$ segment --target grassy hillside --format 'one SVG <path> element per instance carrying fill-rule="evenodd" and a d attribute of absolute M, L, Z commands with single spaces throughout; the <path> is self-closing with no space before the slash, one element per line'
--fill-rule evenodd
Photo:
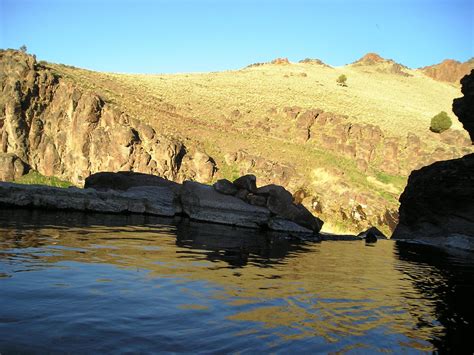
<path fill-rule="evenodd" d="M 267 110 L 272 107 L 295 106 L 306 108 L 317 108 L 348 115 L 355 121 L 379 125 L 383 130 L 396 134 L 405 134 L 409 132 L 426 133 L 431 117 L 442 110 L 452 114 L 451 107 L 453 98 L 461 96 L 459 87 L 449 83 L 437 82 L 417 71 L 407 70 L 412 76 L 408 77 L 392 74 L 378 72 L 369 66 L 347 66 L 333 68 L 315 64 L 306 64 L 294 63 L 289 65 L 268 64 L 234 71 L 207 73 L 173 74 L 157 75 L 98 73 L 56 66 L 57 70 L 78 79 L 91 80 L 94 85 L 110 91 L 109 96 L 115 96 L 118 102 L 127 101 L 125 97 L 131 95 L 137 100 L 129 106 L 134 106 L 144 114 L 149 113 L 146 106 L 164 102 L 170 103 L 183 115 L 196 117 L 208 122 L 219 122 L 222 115 L 238 109 L 249 119 L 258 119 L 266 115 Z M 341 74 L 348 76 L 347 87 L 337 86 L 336 79 Z M 459 122 L 455 120 L 453 128 L 461 129 Z"/>
<path fill-rule="evenodd" d="M 378 125 L 386 136 L 405 137 L 409 133 L 416 133 L 430 149 L 451 149 L 435 134 L 429 131 L 431 116 L 445 110 L 453 119 L 453 130 L 460 130 L 461 126 L 451 110 L 452 99 L 461 95 L 459 86 L 436 81 L 417 71 L 404 69 L 410 76 L 381 72 L 382 66 L 355 65 L 333 68 L 312 63 L 293 63 L 289 64 L 268 64 L 224 72 L 150 75 L 136 74 L 100 73 L 57 64 L 45 64 L 66 80 L 70 80 L 85 90 L 94 91 L 129 114 L 150 124 L 159 132 L 180 136 L 186 142 L 198 145 L 216 160 L 219 168 L 219 177 L 234 178 L 243 171 L 240 167 L 229 162 L 228 155 L 242 149 L 254 155 L 293 167 L 295 174 L 286 186 L 293 191 L 303 188 L 311 195 L 325 194 L 327 200 L 345 196 L 346 201 L 358 200 L 366 201 L 368 196 L 372 203 L 394 210 L 398 208 L 398 197 L 406 184 L 407 175 L 389 174 L 379 169 L 382 162 L 372 163 L 366 171 L 360 170 L 353 159 L 325 149 L 317 142 L 302 142 L 296 139 L 295 123 L 282 114 L 285 107 L 298 106 L 305 109 L 316 108 L 348 116 L 349 122 Z M 339 230 L 354 230 L 349 223 L 331 209 L 331 226 L 339 225 Z M 347 76 L 347 87 L 337 85 L 336 80 L 341 73 Z"/>

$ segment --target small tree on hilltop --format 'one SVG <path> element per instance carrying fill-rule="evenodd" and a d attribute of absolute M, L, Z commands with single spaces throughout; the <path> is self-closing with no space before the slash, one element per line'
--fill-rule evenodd
<path fill-rule="evenodd" d="M 343 74 L 342 74 L 337 78 L 336 82 L 337 80 L 338 85 L 343 86 L 347 86 L 346 81 L 347 81 L 347 77 Z"/>
<path fill-rule="evenodd" d="M 450 117 L 448 116 L 446 112 L 442 111 L 431 119 L 431 122 L 430 129 L 432 132 L 439 133 L 443 132 L 449 129 L 452 125 L 452 121 Z"/>
<path fill-rule="evenodd" d="M 19 49 L 21 52 L 26 53 L 27 49 L 26 45 L 22 45 Z"/>

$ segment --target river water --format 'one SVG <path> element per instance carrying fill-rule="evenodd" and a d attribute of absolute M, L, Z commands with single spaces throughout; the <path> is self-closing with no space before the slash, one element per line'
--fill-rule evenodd
<path fill-rule="evenodd" d="M 474 346 L 474 259 L 471 254 L 449 254 L 431 248 L 401 245 L 391 241 L 380 241 L 372 246 L 359 242 L 338 241 L 317 243 L 289 240 L 280 236 L 266 236 L 247 230 L 144 216 L 128 216 L 16 210 L 0 210 L 0 353 L 143 353 L 166 352 L 191 353 L 319 353 L 432 352 L 472 353 Z"/>

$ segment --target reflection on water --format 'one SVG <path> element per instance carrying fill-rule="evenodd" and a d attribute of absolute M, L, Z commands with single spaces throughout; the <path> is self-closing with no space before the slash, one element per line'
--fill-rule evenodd
<path fill-rule="evenodd" d="M 368 247 L 362 242 L 329 242 L 317 243 L 292 241 L 279 236 L 261 235 L 248 230 L 145 216 L 121 216 L 0 210 L 0 353 L 25 352 L 141 352 L 165 351 L 186 352 L 285 352 L 289 350 L 312 352 L 351 352 L 362 353 L 390 350 L 396 351 L 469 350 L 474 317 L 470 307 L 474 298 L 474 265 L 467 256 L 450 256 L 395 244 L 391 241 L 383 241 Z"/>

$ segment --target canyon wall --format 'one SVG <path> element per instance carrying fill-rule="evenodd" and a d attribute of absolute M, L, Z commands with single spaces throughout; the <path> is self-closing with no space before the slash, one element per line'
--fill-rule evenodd
<path fill-rule="evenodd" d="M 216 170 L 215 162 L 206 154 L 191 147 L 187 147 L 178 139 L 160 134 L 148 125 L 128 115 L 112 105 L 105 102 L 96 94 L 82 91 L 73 84 L 63 80 L 51 71 L 38 64 L 33 56 L 14 51 L 1 51 L 0 56 L 0 88 L 1 92 L 0 111 L 0 160 L 5 162 L 1 178 L 5 180 L 23 174 L 29 167 L 47 176 L 55 176 L 72 182 L 77 185 L 82 185 L 86 177 L 95 172 L 129 170 L 158 175 L 174 180 L 194 179 L 206 182 L 212 180 Z"/>

